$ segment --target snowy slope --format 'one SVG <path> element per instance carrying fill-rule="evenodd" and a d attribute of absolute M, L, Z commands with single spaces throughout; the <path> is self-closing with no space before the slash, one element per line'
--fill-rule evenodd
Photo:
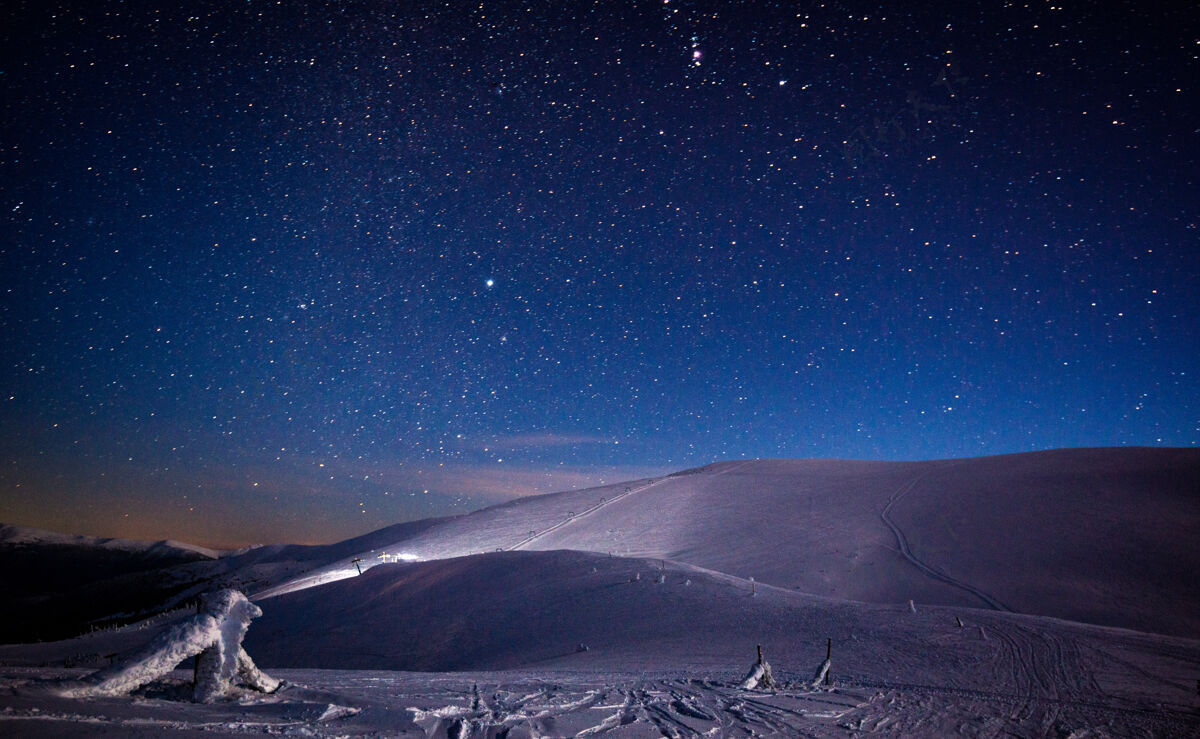
<path fill-rule="evenodd" d="M 537 550 L 566 549 L 675 560 L 812 594 L 878 603 L 916 602 L 1009 610 L 1182 636 L 1200 636 L 1200 556 L 1200 450 L 1130 448 L 1066 450 L 988 458 L 910 463 L 859 462 L 832 460 L 770 460 L 723 463 L 663 478 L 523 499 L 442 522 L 388 544 L 375 536 L 376 548 L 360 553 L 362 567 L 378 562 L 381 552 L 428 560 L 508 549 Z M 348 556 L 293 583 L 261 592 L 265 596 L 357 574 Z"/>
<path fill-rule="evenodd" d="M 699 675 L 743 669 L 753 661 L 759 643 L 778 675 L 810 680 L 832 639 L 834 672 L 843 684 L 908 684 L 1077 701 L 1132 700 L 1146 693 L 1186 706 L 1194 689 L 1192 673 L 1200 663 L 1200 642 L 978 609 L 853 603 L 810 596 L 680 564 L 564 551 L 492 553 L 432 562 L 380 565 L 367 574 L 261 602 L 264 613 L 248 634 L 245 647 L 262 664 L 276 667 L 405 670 L 565 669 L 593 672 L 643 670 Z M 1133 681 L 1127 673 L 1135 668 L 1149 671 Z"/>
<path fill-rule="evenodd" d="M 500 550 L 568 549 L 673 560 L 816 595 L 880 603 L 908 602 L 994 608 L 1184 636 L 1200 635 L 1200 583 L 1190 574 L 1200 569 L 1200 476 L 1200 451 L 1166 449 L 1096 449 L 918 463 L 890 463 L 829 460 L 766 460 L 723 463 L 666 477 L 522 499 L 463 516 L 401 524 L 335 544 L 319 546 L 262 546 L 210 560 L 163 543 L 134 545 L 6 527 L 0 530 L 15 545 L 0 544 L 6 593 L 25 599 L 19 613 L 29 618 L 14 626 L 15 610 L 0 625 L 11 641 L 38 634 L 57 638 L 85 631 L 90 623 L 127 622 L 159 609 L 185 605 L 206 589 L 236 587 L 260 599 L 348 577 L 384 561 L 437 559 Z M 196 561 L 154 560 L 121 570 L 104 570 L 105 557 L 153 557 L 159 553 L 191 557 Z"/>
<path fill-rule="evenodd" d="M 914 463 L 776 460 L 724 463 L 668 477 L 520 500 L 457 518 L 405 524 L 325 547 L 258 547 L 229 557 L 154 571 L 176 587 L 171 604 L 217 584 L 241 584 L 256 593 L 264 614 L 251 627 L 244 646 L 263 668 L 294 683 L 277 695 L 209 707 L 179 703 L 191 688 L 189 670 L 141 690 L 135 698 L 67 702 L 45 687 L 143 645 L 185 612 L 65 641 L 0 647 L 0 733 L 41 735 L 110 730 L 122 735 L 152 736 L 166 730 L 230 735 L 266 731 L 311 735 L 493 736 L 828 735 L 1196 736 L 1200 733 L 1194 682 L 1200 671 L 1200 640 L 1143 632 L 1196 632 L 1197 485 L 1200 454 L 1184 450 L 1072 450 L 995 458 Z M 771 693 L 738 688 L 759 643 L 784 686 Z M 832 686 L 811 685 L 829 639 L 832 645 Z M 1013 613 L 1009 609 L 1129 625 L 1134 631 Z M 129 588 L 146 587 L 148 574 L 130 573 Z M 470 670 L 436 675 L 397 670 Z"/>
<path fill-rule="evenodd" d="M 526 735 L 684 736 L 714 730 L 719 734 L 838 735 L 879 732 L 892 735 L 1129 736 L 1188 736 L 1200 729 L 1193 692 L 1200 642 L 969 608 L 886 606 L 823 599 L 682 565 L 576 552 L 494 552 L 465 558 L 379 566 L 362 575 L 270 599 L 248 633 L 245 647 L 267 672 L 302 684 L 278 695 L 211 708 L 181 705 L 172 693 L 186 690 L 190 672 L 130 699 L 55 703 L 38 682 L 68 673 L 45 668 L 32 672 L 0 667 L 2 721 L 18 729 L 110 725 L 128 735 L 165 729 L 239 732 L 287 729 L 310 735 L 436 735 L 468 717 L 483 737 L 488 726 L 536 728 Z M 68 653 L 100 654 L 149 639 L 162 626 L 94 635 L 65 643 L 1 648 L 0 663 L 35 663 Z M 776 692 L 743 691 L 735 687 L 754 659 L 758 643 L 784 685 Z M 826 639 L 832 640 L 832 686 L 811 685 L 825 654 Z M 443 676 L 393 672 L 413 668 L 471 671 Z M 321 672 L 310 668 L 372 668 L 373 672 Z"/>

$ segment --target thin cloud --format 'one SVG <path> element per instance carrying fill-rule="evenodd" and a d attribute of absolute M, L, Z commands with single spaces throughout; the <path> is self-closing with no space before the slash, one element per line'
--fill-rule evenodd
<path fill-rule="evenodd" d="M 506 450 L 554 448 L 572 446 L 616 445 L 620 443 L 612 438 L 585 434 L 529 433 L 497 436 L 490 437 L 485 440 L 464 440 L 464 448 L 479 450 Z"/>

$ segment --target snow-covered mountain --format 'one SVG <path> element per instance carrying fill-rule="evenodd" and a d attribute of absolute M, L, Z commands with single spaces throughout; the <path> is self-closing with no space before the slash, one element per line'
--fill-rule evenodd
<path fill-rule="evenodd" d="M 252 594 L 262 610 L 243 643 L 259 665 L 290 682 L 278 696 L 257 698 L 253 719 L 227 706 L 182 709 L 173 694 L 188 694 L 190 672 L 139 692 L 140 701 L 117 697 L 83 703 L 45 693 L 45 680 L 81 674 L 55 665 L 103 665 L 194 614 L 190 609 L 65 641 L 0 647 L 1 718 L 16 730 L 66 729 L 99 722 L 137 736 L 165 729 L 301 729 L 305 734 L 508 735 L 530 736 L 891 733 L 898 735 L 1195 735 L 1194 681 L 1200 660 L 1200 593 L 1192 577 L 1200 561 L 1200 451 L 1165 449 L 1096 449 L 917 463 L 773 460 L 722 463 L 666 477 L 524 499 L 459 517 L 402 524 L 328 546 L 267 546 L 148 571 L 133 571 L 54 596 L 62 604 L 96 592 L 161 595 L 160 606 L 179 607 L 209 588 L 233 586 Z M 783 686 L 766 694 L 738 687 L 760 644 Z M 25 553 L 63 547 L 44 534 L 16 534 Z M 813 679 L 831 648 L 831 686 Z M 71 549 L 82 561 L 109 548 L 86 546 Z M 419 675 L 410 670 L 470 670 L 470 674 Z"/>
<path fill-rule="evenodd" d="M 1003 610 L 1174 635 L 1200 637 L 1200 546 L 1200 450 L 1124 448 L 1066 450 L 961 460 L 901 463 L 824 460 L 766 460 L 722 463 L 661 478 L 528 498 L 439 522 L 391 541 L 382 532 L 372 537 L 372 547 L 357 553 L 360 568 L 391 560 L 434 560 L 500 550 L 573 550 L 671 560 L 814 595 L 878 603 L 915 602 Z M 357 574 L 357 568 L 345 558 L 263 593 L 269 595 Z"/>
<path fill-rule="evenodd" d="M 0 555 L 6 592 L 25 600 L 32 622 L 50 625 L 40 607 L 52 609 L 63 626 L 49 636 L 68 636 L 93 623 L 121 622 L 146 615 L 152 609 L 182 605 L 208 589 L 233 586 L 262 598 L 352 576 L 382 562 L 432 560 L 503 550 L 570 550 L 669 560 L 814 595 L 877 603 L 907 602 L 989 608 L 1181 636 L 1200 636 L 1200 547 L 1200 450 L 1118 448 L 1064 450 L 974 459 L 901 463 L 830 460 L 759 460 L 721 463 L 660 478 L 520 499 L 462 516 L 400 524 L 335 544 L 320 546 L 262 546 L 210 560 L 215 553 L 171 542 L 130 542 L 63 535 L 10 526 L 0 527 Z M 91 608 L 73 614 L 62 603 L 88 603 Z M 9 639 L 28 634 L 5 627 Z"/>
<path fill-rule="evenodd" d="M 211 565 L 218 552 L 173 541 L 149 542 L 71 535 L 18 526 L 0 525 L 0 592 L 4 593 L 7 607 L 0 611 L 0 639 L 11 641 L 69 636 L 80 632 L 90 622 L 133 609 L 157 609 L 169 592 L 148 585 L 164 581 L 163 573 L 203 563 Z"/>
<path fill-rule="evenodd" d="M 0 524 L 0 547 L 36 546 L 41 547 L 57 547 L 127 552 L 131 554 L 177 556 L 186 559 L 196 559 L 187 553 L 199 555 L 199 558 L 214 559 L 222 555 L 221 551 L 173 540 L 144 541 L 115 538 L 104 538 L 73 534 L 66 534 L 28 527 Z"/>
<path fill-rule="evenodd" d="M 750 663 L 759 644 L 778 667 L 800 672 L 820 665 L 829 638 L 837 645 L 839 672 L 865 679 L 883 663 L 903 663 L 911 681 L 934 679 L 922 664 L 921 651 L 953 645 L 956 661 L 978 649 L 972 660 L 991 661 L 1003 634 L 1024 629 L 1041 630 L 1094 647 L 1139 643 L 1140 633 L 968 607 L 930 606 L 918 603 L 868 604 L 813 596 L 675 562 L 566 551 L 497 552 L 429 562 L 385 564 L 356 577 L 260 601 L 264 614 L 247 634 L 246 647 L 261 663 L 283 667 L 436 671 L 527 668 L 587 670 L 672 669 L 707 671 L 717 666 Z M 1181 671 L 1200 656 L 1200 641 L 1173 638 Z M 945 663 L 929 669 L 944 675 Z"/>

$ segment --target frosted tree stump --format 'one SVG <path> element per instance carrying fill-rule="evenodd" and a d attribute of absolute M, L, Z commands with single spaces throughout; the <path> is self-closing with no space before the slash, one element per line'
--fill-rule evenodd
<path fill-rule="evenodd" d="M 76 683 L 65 686 L 58 692 L 67 697 L 122 696 L 168 673 L 189 657 L 197 658 L 197 677 L 192 697 L 199 702 L 210 703 L 228 696 L 237 682 L 259 691 L 272 693 L 281 683 L 259 670 L 241 645 L 251 620 L 263 614 L 261 609 L 236 590 L 222 590 L 202 596 L 200 613 L 162 633 L 143 648 L 120 662 L 92 673 Z"/>

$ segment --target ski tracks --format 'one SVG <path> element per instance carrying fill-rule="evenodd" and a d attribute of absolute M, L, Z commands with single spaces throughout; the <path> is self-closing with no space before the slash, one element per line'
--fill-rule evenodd
<path fill-rule="evenodd" d="M 514 544 L 503 549 L 507 551 L 517 550 L 547 535 L 632 495 L 642 492 L 667 480 L 669 477 L 651 478 L 650 481 L 636 487 L 631 487 L 611 498 L 604 497 L 596 504 L 576 514 L 569 515 L 564 519 L 541 530 L 533 532 L 528 536 Z M 744 467 L 754 460 L 747 460 L 731 465 L 714 475 L 728 475 Z"/>
<path fill-rule="evenodd" d="M 921 559 L 913 552 L 903 531 L 890 516 L 891 509 L 907 495 L 911 492 L 918 482 L 926 476 L 927 472 L 913 478 L 899 487 L 892 494 L 879 515 L 882 521 L 894 535 L 901 555 L 908 561 L 929 577 L 962 590 L 974 596 L 991 608 L 998 611 L 1013 612 L 1013 610 L 983 591 L 969 584 L 953 577 Z"/>
<path fill-rule="evenodd" d="M 1000 680 L 1008 686 L 992 693 L 980 692 L 977 696 L 992 702 L 1004 702 L 1011 706 L 1005 719 L 995 719 L 1005 724 L 1004 732 L 1019 736 L 1043 736 L 1061 733 L 1064 726 L 1101 726 L 1109 722 L 1115 709 L 1095 680 L 1094 668 L 1077 639 L 1049 628 L 1041 628 L 1035 623 L 1023 623 L 1020 619 L 981 617 L 989 639 L 1000 650 L 994 662 Z"/>
<path fill-rule="evenodd" d="M 603 498 L 596 504 L 576 514 L 570 515 L 566 518 L 544 529 L 532 533 L 517 543 L 505 548 L 508 551 L 518 550 L 534 541 L 602 509 L 614 503 L 659 484 L 668 478 L 657 478 L 640 486 L 629 488 L 623 492 L 610 498 Z"/>
<path fill-rule="evenodd" d="M 477 737 L 506 735 L 601 736 L 611 733 L 642 735 L 646 730 L 665 737 L 726 736 L 809 736 L 826 734 L 838 718 L 863 705 L 864 696 L 854 692 L 795 690 L 747 691 L 731 685 L 682 678 L 641 681 L 627 686 L 607 685 L 570 696 L 559 687 L 511 701 L 501 693 L 486 700 L 474 692 L 466 705 L 452 705 L 429 710 L 408 709 L 428 736 Z"/>

